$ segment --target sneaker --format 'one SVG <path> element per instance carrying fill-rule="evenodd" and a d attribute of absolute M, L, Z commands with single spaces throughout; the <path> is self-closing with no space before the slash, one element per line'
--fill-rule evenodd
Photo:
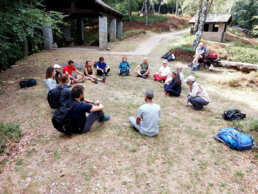
<path fill-rule="evenodd" d="M 147 77 L 143 75 L 142 78 L 146 79 Z"/>
<path fill-rule="evenodd" d="M 110 116 L 108 115 L 104 115 L 104 118 L 98 121 L 101 122 L 108 121 L 110 118 Z"/>
<path fill-rule="evenodd" d="M 94 78 L 95 82 L 95 84 L 98 84 L 98 79 L 96 78 Z"/>
<path fill-rule="evenodd" d="M 105 83 L 106 81 L 106 76 L 103 76 L 102 82 Z"/>
<path fill-rule="evenodd" d="M 142 76 L 137 74 L 137 77 L 142 77 Z"/>

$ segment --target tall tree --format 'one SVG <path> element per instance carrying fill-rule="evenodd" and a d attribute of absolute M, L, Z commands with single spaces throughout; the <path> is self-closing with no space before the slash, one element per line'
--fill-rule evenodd
<path fill-rule="evenodd" d="M 193 43 L 192 48 L 194 50 L 195 50 L 200 42 L 200 40 L 202 36 L 205 20 L 207 15 L 207 11 L 209 4 L 209 0 L 204 0 L 202 6 L 202 10 L 200 18 L 200 21 L 197 33 L 196 32 L 196 37 Z"/>
<path fill-rule="evenodd" d="M 162 0 L 159 0 L 159 2 L 158 13 L 160 13 L 161 3 L 162 5 Z"/>
<path fill-rule="evenodd" d="M 148 11 L 147 0 L 144 0 L 144 9 L 145 23 L 146 27 L 148 24 Z"/>
<path fill-rule="evenodd" d="M 179 2 L 178 1 L 180 0 L 176 0 L 176 16 L 179 16 L 179 10 L 178 12 Z"/>
<path fill-rule="evenodd" d="M 196 17 L 197 17 L 195 22 L 194 27 L 193 34 L 195 34 L 197 32 L 200 20 L 200 17 L 202 5 L 202 0 L 198 0 L 197 10 Z"/>

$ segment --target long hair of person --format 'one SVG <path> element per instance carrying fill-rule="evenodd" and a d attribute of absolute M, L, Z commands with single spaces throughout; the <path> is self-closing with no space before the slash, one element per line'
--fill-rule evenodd
<path fill-rule="evenodd" d="M 53 71 L 56 70 L 52 67 L 48 67 L 46 71 L 46 79 L 51 78 L 52 78 Z"/>
<path fill-rule="evenodd" d="M 68 83 L 69 77 L 69 75 L 67 74 L 63 74 L 59 76 L 58 79 L 59 83 L 61 83 L 63 85 L 67 83 Z"/>
<path fill-rule="evenodd" d="M 181 85 L 182 84 L 181 81 L 179 73 L 175 72 L 172 73 L 175 75 L 175 80 L 178 85 Z"/>
<path fill-rule="evenodd" d="M 92 69 L 92 66 L 87 64 L 91 61 L 86 61 L 85 66 L 88 70 L 88 68 Z"/>

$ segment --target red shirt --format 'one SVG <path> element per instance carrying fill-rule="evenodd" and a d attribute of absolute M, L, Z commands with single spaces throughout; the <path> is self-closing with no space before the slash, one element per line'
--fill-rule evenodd
<path fill-rule="evenodd" d="M 72 67 L 68 65 L 66 65 L 63 69 L 63 73 L 68 72 L 69 75 L 72 75 L 72 72 L 77 70 L 76 69 L 73 65 Z"/>

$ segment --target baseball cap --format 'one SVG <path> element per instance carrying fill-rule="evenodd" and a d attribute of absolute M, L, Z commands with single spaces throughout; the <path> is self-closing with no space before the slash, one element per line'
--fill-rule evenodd
<path fill-rule="evenodd" d="M 53 68 L 58 69 L 56 68 L 61 68 L 61 66 L 57 64 L 55 64 L 54 63 Z"/>

